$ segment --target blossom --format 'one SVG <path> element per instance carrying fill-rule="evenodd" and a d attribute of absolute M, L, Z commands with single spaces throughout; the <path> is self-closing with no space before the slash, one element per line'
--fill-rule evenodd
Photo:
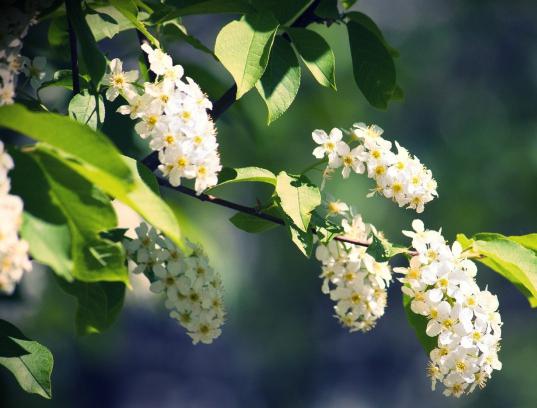
<path fill-rule="evenodd" d="M 35 89 L 39 88 L 46 74 L 45 70 L 46 64 L 46 57 L 38 56 L 31 60 L 29 58 L 23 57 L 22 71 L 30 80 L 31 86 Z"/>
<path fill-rule="evenodd" d="M 184 70 L 180 65 L 173 65 L 171 57 L 157 49 L 152 49 L 147 43 L 141 47 L 148 55 L 152 70 L 160 76 L 152 82 L 143 83 L 143 92 L 139 94 L 139 90 L 133 87 L 127 92 L 111 89 L 115 86 L 108 81 L 109 91 L 113 95 L 121 94 L 129 104 L 118 107 L 118 112 L 139 121 L 135 124 L 135 130 L 139 136 L 149 141 L 150 148 L 158 152 L 160 163 L 158 167 L 162 174 L 169 179 L 170 185 L 179 186 L 183 179 L 195 179 L 194 185 L 197 195 L 217 184 L 221 167 L 215 126 L 206 110 L 213 106 L 197 83 L 190 77 L 183 78 Z M 122 75 L 121 61 L 115 59 L 114 69 Z"/>
<path fill-rule="evenodd" d="M 342 140 L 342 132 L 338 129 L 333 129 L 328 136 L 323 130 L 315 130 L 312 135 L 314 140 L 319 146 L 314 149 L 313 155 L 320 159 L 328 155 L 328 166 L 325 175 L 329 173 L 329 170 L 342 167 L 342 178 L 348 178 L 352 172 L 359 174 L 366 172 L 368 177 L 375 180 L 376 186 L 372 190 L 368 197 L 378 193 L 394 201 L 401 207 L 413 209 L 419 213 L 423 212 L 425 205 L 437 196 L 437 184 L 429 170 L 415 157 L 411 156 L 409 152 L 395 141 L 397 152 L 392 151 L 392 143 L 382 137 L 383 130 L 375 125 L 366 125 L 362 123 L 355 123 L 349 133 L 352 139 L 349 144 Z"/>
<path fill-rule="evenodd" d="M 129 259 L 136 264 L 133 272 L 143 272 L 151 281 L 150 290 L 155 293 L 166 295 L 165 305 L 170 311 L 170 316 L 186 329 L 194 344 L 201 343 L 208 344 L 221 335 L 221 328 L 224 323 L 225 315 L 223 296 L 223 285 L 220 275 L 210 266 L 208 258 L 201 246 L 187 241 L 191 253 L 186 253 L 171 241 L 143 222 L 136 230 L 137 238 L 131 241 L 126 240 L 124 243 Z M 146 264 L 141 268 L 138 259 L 153 259 L 152 265 Z"/>
<path fill-rule="evenodd" d="M 340 156 L 345 149 L 346 143 L 341 140 L 343 135 L 341 130 L 337 128 L 333 128 L 328 135 L 324 130 L 314 130 L 312 133 L 312 137 L 315 142 L 320 145 L 313 150 L 313 154 L 316 158 L 321 159 L 326 156 L 328 156 L 329 165 L 335 168 L 339 167 L 341 164 Z"/>
<path fill-rule="evenodd" d="M 150 65 L 150 70 L 159 75 L 163 75 L 174 66 L 170 56 L 159 49 L 153 49 L 148 43 L 144 42 L 141 47 L 143 51 L 147 53 L 148 58 Z"/>
<path fill-rule="evenodd" d="M 110 73 L 104 74 L 103 80 L 109 87 L 106 92 L 106 98 L 110 101 L 114 101 L 121 92 L 131 95 L 136 92 L 132 84 L 132 83 L 136 81 L 138 77 L 138 71 L 133 70 L 126 72 L 123 71 L 122 61 L 115 57 L 109 64 Z"/>
<path fill-rule="evenodd" d="M 403 231 L 403 234 L 411 238 L 415 253 L 408 268 L 395 268 L 394 271 L 404 275 L 399 280 L 404 284 L 402 292 L 411 299 L 410 307 L 413 313 L 427 317 L 426 335 L 436 338 L 437 346 L 430 353 L 430 361 L 427 372 L 431 378 L 433 391 L 438 381 L 444 385 L 444 395 L 458 397 L 465 393 L 471 393 L 477 386 L 484 387 L 493 370 L 501 370 L 501 364 L 498 358 L 499 344 L 501 337 L 501 318 L 498 312 L 498 299 L 487 290 L 481 291 L 475 281 L 476 268 L 474 263 L 468 258 L 458 242 L 449 247 L 440 232 L 426 229 L 420 219 L 412 222 L 413 231 Z"/>
<path fill-rule="evenodd" d="M 19 237 L 19 231 L 22 221 L 23 203 L 20 197 L 10 194 L 10 185 L 8 173 L 14 166 L 13 160 L 5 149 L 4 145 L 0 140 L 0 249 L 0 293 L 11 294 L 14 290 L 17 283 L 21 280 L 24 273 L 31 270 L 32 266 L 28 256 L 28 243 Z"/>
<path fill-rule="evenodd" d="M 319 244 L 316 249 L 316 257 L 322 264 L 322 272 L 320 276 L 323 280 L 322 292 L 329 295 L 335 303 L 334 307 L 335 315 L 342 325 L 352 331 L 367 331 L 374 327 L 377 321 L 384 313 L 387 301 L 387 295 L 386 290 L 391 279 L 391 272 L 387 262 L 377 262 L 370 254 L 366 253 L 366 248 L 343 242 L 332 240 L 327 244 Z M 363 222 L 360 215 L 352 215 L 345 212 L 342 225 L 346 233 L 358 240 L 368 241 L 371 227 Z M 344 203 L 338 203 L 344 205 L 348 209 L 348 205 Z"/>

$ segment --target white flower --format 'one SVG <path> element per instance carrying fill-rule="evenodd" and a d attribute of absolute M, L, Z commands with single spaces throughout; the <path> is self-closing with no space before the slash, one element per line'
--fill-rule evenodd
<path fill-rule="evenodd" d="M 137 264 L 139 258 L 150 258 L 153 253 L 158 254 L 150 269 L 146 265 L 141 269 L 151 281 L 150 290 L 155 293 L 165 294 L 166 298 L 165 305 L 170 310 L 170 317 L 174 318 L 186 329 L 194 344 L 200 342 L 208 344 L 220 335 L 225 316 L 222 281 L 218 273 L 210 267 L 208 259 L 203 250 L 199 245 L 188 242 L 193 251 L 187 255 L 169 239 L 159 234 L 143 222 L 136 230 L 138 239 L 124 242 L 129 259 Z"/>
<path fill-rule="evenodd" d="M 30 78 L 30 82 L 31 86 L 35 89 L 39 88 L 44 79 L 46 74 L 45 70 L 46 64 L 46 58 L 41 56 L 37 56 L 32 61 L 24 56 L 22 70 L 25 75 Z"/>
<path fill-rule="evenodd" d="M 499 299 L 486 290 L 482 292 L 474 281 L 476 268 L 472 261 L 466 257 L 460 244 L 456 242 L 449 248 L 440 232 L 426 229 L 421 221 L 415 219 L 412 224 L 414 231 L 402 231 L 411 238 L 416 254 L 411 258 L 409 268 L 394 268 L 395 272 L 402 273 L 403 293 L 411 298 L 411 308 L 412 312 L 426 316 L 428 320 L 426 331 L 428 336 L 437 338 L 437 347 L 430 352 L 431 361 L 428 370 L 433 389 L 438 381 L 444 385 L 444 394 L 458 397 L 467 392 L 472 392 L 476 386 L 484 387 L 493 370 L 502 369 L 497 354 L 501 337 L 501 318 L 497 311 Z"/>
<path fill-rule="evenodd" d="M 335 168 L 339 167 L 341 163 L 340 155 L 345 152 L 347 144 L 341 140 L 343 135 L 341 130 L 337 128 L 333 128 L 327 136 L 325 130 L 316 130 L 312 132 L 312 138 L 319 146 L 313 150 L 313 154 L 316 158 L 321 159 L 326 156 L 328 156 L 329 166 Z"/>
<path fill-rule="evenodd" d="M 374 327 L 378 319 L 384 314 L 387 298 L 386 290 L 391 279 L 391 272 L 387 263 L 376 262 L 373 257 L 366 253 L 367 248 L 332 240 L 327 244 L 319 244 L 316 249 L 316 257 L 322 264 L 322 272 L 320 276 L 323 280 L 322 292 L 329 295 L 335 303 L 334 308 L 336 318 L 351 331 L 367 331 Z M 366 241 L 371 227 L 364 224 L 360 216 L 356 215 L 351 218 L 345 212 L 344 229 L 355 239 Z"/>
<path fill-rule="evenodd" d="M 158 75 L 163 75 L 173 67 L 173 63 L 171 57 L 159 49 L 153 49 L 148 43 L 144 43 L 141 47 L 143 51 L 147 53 L 151 71 Z"/>
<path fill-rule="evenodd" d="M 109 87 L 106 92 L 106 98 L 110 101 L 114 101 L 120 93 L 124 92 L 125 94 L 134 96 L 136 92 L 132 84 L 134 82 L 138 79 L 138 71 L 132 70 L 133 71 L 124 72 L 122 66 L 122 61 L 116 58 L 109 63 L 110 73 L 104 74 L 103 80 Z"/>

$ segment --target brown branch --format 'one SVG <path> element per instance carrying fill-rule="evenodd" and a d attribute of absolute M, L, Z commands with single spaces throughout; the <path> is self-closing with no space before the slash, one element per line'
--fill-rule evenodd
<path fill-rule="evenodd" d="M 166 187 L 190 196 L 199 200 L 235 210 L 273 223 L 282 226 L 286 224 L 284 220 L 280 218 L 263 212 L 254 207 L 249 207 L 204 193 L 197 195 L 194 190 L 185 186 L 172 186 L 165 178 L 157 177 L 158 184 L 161 186 Z M 338 241 L 361 246 L 368 247 L 371 243 L 363 241 L 356 240 L 343 236 L 336 236 L 334 239 Z M 316 233 L 315 228 L 310 232 Z"/>
<path fill-rule="evenodd" d="M 71 23 L 70 19 L 68 19 L 68 33 L 70 49 L 70 53 L 71 67 L 73 94 L 75 95 L 80 93 L 80 89 L 79 70 L 78 62 L 77 39 Z"/>

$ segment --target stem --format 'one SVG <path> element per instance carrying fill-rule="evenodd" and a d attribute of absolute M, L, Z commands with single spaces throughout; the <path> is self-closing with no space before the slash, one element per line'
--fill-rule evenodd
<path fill-rule="evenodd" d="M 201 201 L 207 202 L 238 211 L 273 223 L 282 226 L 286 225 L 283 219 L 264 213 L 256 208 L 246 206 L 210 195 L 204 193 L 197 195 L 195 190 L 182 185 L 174 187 L 165 178 L 157 177 L 158 184 L 165 187 L 182 193 L 188 195 Z M 367 247 L 371 244 L 368 242 L 356 240 L 342 236 L 338 236 L 333 238 L 338 241 L 352 244 Z M 315 229 L 310 230 L 315 234 Z"/>
<path fill-rule="evenodd" d="M 72 77 L 73 95 L 80 93 L 79 69 L 78 62 L 77 41 L 76 36 L 74 31 L 70 20 L 68 18 L 68 31 L 70 50 Z"/>
<path fill-rule="evenodd" d="M 318 166 L 327 162 L 327 158 L 323 158 L 325 159 L 318 160 L 310 165 L 300 172 L 301 175 L 305 174 L 311 170 L 315 169 Z"/>
<path fill-rule="evenodd" d="M 150 81 L 155 81 L 157 75 L 150 70 L 150 65 L 147 54 L 142 50 L 141 50 L 144 61 L 147 68 L 147 70 Z M 136 31 L 140 47 L 145 41 L 146 43 L 147 39 L 143 33 L 137 30 Z"/>

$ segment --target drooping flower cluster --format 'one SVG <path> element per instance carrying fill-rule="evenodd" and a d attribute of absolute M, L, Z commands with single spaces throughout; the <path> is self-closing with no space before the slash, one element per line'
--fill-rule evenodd
<path fill-rule="evenodd" d="M 379 318 L 383 315 L 387 302 L 387 288 L 391 279 L 391 271 L 387 262 L 377 262 L 370 254 L 366 253 L 366 247 L 338 241 L 332 240 L 327 244 L 319 244 L 316 249 L 316 258 L 322 262 L 322 272 L 320 276 L 323 280 L 322 292 L 329 295 L 332 300 L 336 303 L 334 307 L 335 317 L 352 332 L 357 331 L 365 332 L 373 328 Z M 329 213 L 346 215 L 342 221 L 345 237 L 368 243 L 371 226 L 364 223 L 360 215 L 347 215 L 349 206 L 338 201 L 336 205 L 328 206 Z"/>
<path fill-rule="evenodd" d="M 322 130 L 315 130 L 312 134 L 313 139 L 319 146 L 314 149 L 313 155 L 320 159 L 327 157 L 328 161 L 328 170 L 332 170 L 342 167 L 342 176 L 347 179 L 352 171 L 359 174 L 363 173 L 367 170 L 368 177 L 375 180 L 376 186 L 368 196 L 379 193 L 391 199 L 401 207 L 405 206 L 415 210 L 420 214 L 424 209 L 424 205 L 434 199 L 437 194 L 437 184 L 430 171 L 415 156 L 411 156 L 407 150 L 395 142 L 397 153 L 391 151 L 392 143 L 382 137 L 383 130 L 375 125 L 368 126 L 362 123 L 356 123 L 350 131 L 353 141 L 360 143 L 353 148 L 343 140 L 343 132 L 339 129 L 335 128 L 328 134 Z"/>
<path fill-rule="evenodd" d="M 18 233 L 22 219 L 23 203 L 20 197 L 9 194 L 10 190 L 10 181 L 8 175 L 9 170 L 13 168 L 14 164 L 12 158 L 4 149 L 4 144 L 0 140 L 0 293 L 11 294 L 14 290 L 16 285 L 21 279 L 25 271 L 30 271 L 32 266 L 28 256 L 28 246 L 27 242 L 19 238 Z"/>
<path fill-rule="evenodd" d="M 143 91 L 139 92 L 136 82 L 138 75 L 137 71 L 124 72 L 120 59 L 111 60 L 110 71 L 103 80 L 109 87 L 106 94 L 107 98 L 112 101 L 120 94 L 127 100 L 128 105 L 121 106 L 118 110 L 121 114 L 128 114 L 133 119 L 140 119 L 135 126 L 136 132 L 144 139 L 148 138 L 150 147 L 159 153 L 159 170 L 168 178 L 171 185 L 180 186 L 182 178 L 195 179 L 195 190 L 199 194 L 206 189 L 217 184 L 217 175 L 221 169 L 215 125 L 206 111 L 212 108 L 212 104 L 194 80 L 188 77 L 183 80 L 184 71 L 182 65 L 174 65 L 170 56 L 158 49 L 153 49 L 147 44 L 142 44 L 142 50 L 147 53 L 151 71 L 157 75 L 155 81 L 143 83 Z"/>
<path fill-rule="evenodd" d="M 187 242 L 192 251 L 188 256 L 171 241 L 143 222 L 136 230 L 137 239 L 124 242 L 129 258 L 136 264 L 133 273 L 144 273 L 151 281 L 150 290 L 155 293 L 166 293 L 166 307 L 171 310 L 170 316 L 175 319 L 186 329 L 194 344 L 200 342 L 209 344 L 221 334 L 221 327 L 224 323 L 225 315 L 223 300 L 223 285 L 220 275 L 210 267 L 207 256 L 199 245 Z"/>
<path fill-rule="evenodd" d="M 426 317 L 428 321 L 426 331 L 427 336 L 437 338 L 437 347 L 430 352 L 430 363 L 427 371 L 432 381 L 433 391 L 438 380 L 444 385 L 444 394 L 458 397 L 465 393 L 471 393 L 477 386 L 484 387 L 493 370 L 500 370 L 502 365 L 498 358 L 500 345 L 502 321 L 498 310 L 498 299 L 487 290 L 480 290 L 474 279 L 477 271 L 475 263 L 467 258 L 458 242 L 454 242 L 450 249 L 440 232 L 426 229 L 420 220 L 415 220 L 412 224 L 414 231 L 403 231 L 404 234 L 412 238 L 412 245 L 415 251 L 408 268 L 394 268 L 404 276 L 400 279 L 404 284 L 403 293 L 411 298 L 410 305 L 412 312 Z"/>
<path fill-rule="evenodd" d="M 30 26 L 35 23 L 34 15 L 24 12 L 18 8 L 14 7 L 6 7 L 0 14 L 0 106 L 14 103 L 15 91 L 17 80 L 17 76 L 21 70 L 29 71 L 32 65 L 28 65 L 28 61 L 20 54 L 23 44 L 22 40 L 26 35 Z"/>

